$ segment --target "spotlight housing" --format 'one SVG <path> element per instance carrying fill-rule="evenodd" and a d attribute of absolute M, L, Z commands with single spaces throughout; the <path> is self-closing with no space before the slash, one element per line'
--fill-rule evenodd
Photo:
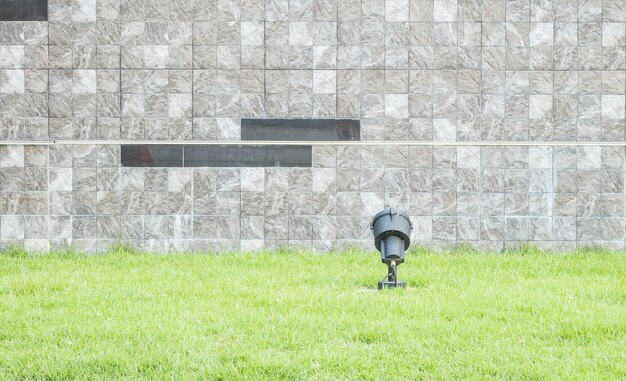
<path fill-rule="evenodd" d="M 399 209 L 390 208 L 386 208 L 375 215 L 371 223 L 370 228 L 375 238 L 375 244 L 376 248 L 381 254 L 382 262 L 388 265 L 388 273 L 378 284 L 378 289 L 391 288 L 406 288 L 406 282 L 397 280 L 397 266 L 405 261 L 405 251 L 410 247 L 410 234 L 413 228 L 412 222 L 406 212 Z"/>

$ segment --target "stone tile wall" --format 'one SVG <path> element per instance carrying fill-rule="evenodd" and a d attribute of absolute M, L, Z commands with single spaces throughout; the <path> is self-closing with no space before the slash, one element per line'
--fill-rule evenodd
<path fill-rule="evenodd" d="M 87 250 L 105 249 L 118 240 L 149 250 L 248 250 L 286 246 L 328 250 L 353 246 L 367 248 L 371 246 L 369 223 L 373 214 L 388 205 L 401 207 L 408 211 L 415 226 L 413 242 L 439 247 L 461 244 L 496 250 L 526 242 L 545 248 L 561 250 L 590 245 L 601 245 L 621 249 L 624 245 L 624 147 L 576 146 L 315 146 L 313 168 L 119 168 L 119 145 L 91 145 L 23 146 L 0 146 L 0 242 L 3 246 L 24 245 L 35 250 L 72 244 Z"/>
<path fill-rule="evenodd" d="M 49 0 L 49 22 L 0 22 L 0 246 L 19 245 L 44 249 L 70 244 L 90 250 L 102 249 L 119 239 L 149 250 L 249 250 L 264 247 L 301 246 L 324 250 L 354 246 L 371 247 L 368 219 L 385 205 L 407 208 L 416 227 L 413 240 L 437 247 L 463 243 L 493 250 L 525 242 L 559 250 L 593 244 L 622 248 L 625 240 L 624 188 L 626 5 L 623 0 L 386 0 Z M 240 118 L 360 118 L 364 145 L 314 146 L 313 168 L 120 168 L 119 147 L 114 141 L 153 140 L 213 141 L 240 140 Z"/>

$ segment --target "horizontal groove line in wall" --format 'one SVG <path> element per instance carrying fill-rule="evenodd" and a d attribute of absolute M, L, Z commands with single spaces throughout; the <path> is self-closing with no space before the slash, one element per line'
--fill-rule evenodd
<path fill-rule="evenodd" d="M 13 145 L 27 145 L 32 146 L 49 145 L 53 145 L 56 143 L 53 141 L 0 141 L 0 146 Z"/>
<path fill-rule="evenodd" d="M 560 141 L 556 142 L 500 141 L 231 141 L 189 141 L 167 140 L 152 141 L 138 140 L 55 140 L 51 141 L 0 141 L 0 146 L 5 145 L 25 145 L 29 146 L 46 145 L 46 146 L 53 145 L 235 145 L 239 146 L 254 145 L 281 145 L 285 146 L 298 145 L 325 146 L 445 146 L 622 146 L 626 147 L 626 141 L 620 142 L 574 142 Z"/>

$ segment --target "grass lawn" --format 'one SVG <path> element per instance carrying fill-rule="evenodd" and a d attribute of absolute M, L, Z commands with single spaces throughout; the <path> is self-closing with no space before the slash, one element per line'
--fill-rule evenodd
<path fill-rule="evenodd" d="M 530 250 L 499 255 L 470 252 L 433 253 L 415 249 L 399 269 L 399 277 L 410 284 L 407 290 L 374 291 L 386 270 L 375 253 L 351 252 L 319 255 L 299 252 L 211 255 L 140 255 L 120 249 L 107 255 L 56 254 L 41 256 L 22 255 L 18 252 L 0 254 L 0 380 L 192 379 L 381 380 L 457 379 L 542 380 L 626 380 L 626 254 L 588 251 L 561 255 L 540 253 Z"/>

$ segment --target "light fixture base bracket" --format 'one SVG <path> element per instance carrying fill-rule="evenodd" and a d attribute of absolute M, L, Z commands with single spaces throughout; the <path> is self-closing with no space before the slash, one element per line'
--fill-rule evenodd
<path fill-rule="evenodd" d="M 378 290 L 381 290 L 391 288 L 399 288 L 406 289 L 407 287 L 407 283 L 403 281 L 399 281 L 395 282 L 396 281 L 383 280 L 385 281 L 379 281 L 378 284 Z"/>

